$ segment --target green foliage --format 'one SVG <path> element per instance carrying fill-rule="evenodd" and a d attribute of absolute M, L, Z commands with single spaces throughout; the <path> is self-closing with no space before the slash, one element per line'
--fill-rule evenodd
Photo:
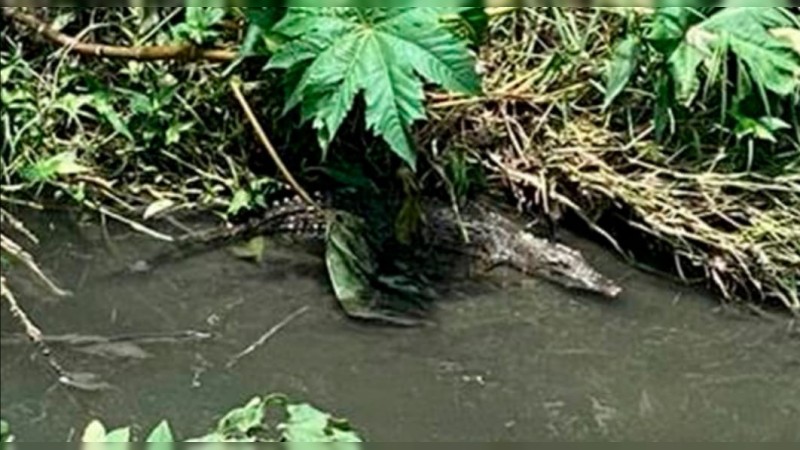
<path fill-rule="evenodd" d="M 212 41 L 219 36 L 219 31 L 215 30 L 214 26 L 220 22 L 225 15 L 225 8 L 215 7 L 186 7 L 186 20 L 171 29 L 176 39 L 190 41 L 197 45 L 202 45 Z"/>
<path fill-rule="evenodd" d="M 36 162 L 23 170 L 23 176 L 29 180 L 35 182 L 43 182 L 52 180 L 61 175 L 69 175 L 87 172 L 91 169 L 77 162 L 77 156 L 75 152 L 63 152 L 46 159 Z"/>
<path fill-rule="evenodd" d="M 121 428 L 111 431 L 107 431 L 106 427 L 99 421 L 95 420 L 90 422 L 84 430 L 81 438 L 81 442 L 130 442 L 130 428 Z"/>
<path fill-rule="evenodd" d="M 351 110 L 357 95 L 364 93 L 366 127 L 384 139 L 393 152 L 414 168 L 416 156 L 409 132 L 414 122 L 425 118 L 423 82 L 435 83 L 453 91 L 477 95 L 481 90 L 480 80 L 475 70 L 475 59 L 465 43 L 453 35 L 440 21 L 441 11 L 435 8 L 290 8 L 283 19 L 275 26 L 274 31 L 286 37 L 287 42 L 280 46 L 270 62 L 269 68 L 286 70 L 288 74 L 299 73 L 298 79 L 293 85 L 286 106 L 287 110 L 299 106 L 304 120 L 312 120 L 322 148 L 326 150 Z"/>
<path fill-rule="evenodd" d="M 8 442 L 12 442 L 14 439 L 11 433 L 9 425 L 6 421 L 0 419 L 0 443 Z"/>
<path fill-rule="evenodd" d="M 162 421 L 151 431 L 146 440 L 146 442 L 174 442 L 173 434 L 170 426 L 167 421 Z"/>
<path fill-rule="evenodd" d="M 365 311 L 369 310 L 371 302 L 371 279 L 377 272 L 376 259 L 371 246 L 367 239 L 368 231 L 363 220 L 353 215 L 342 212 L 329 221 L 326 233 L 326 263 L 329 275 L 334 292 L 340 304 L 345 312 L 352 317 L 358 317 Z"/>
<path fill-rule="evenodd" d="M 739 142 L 748 141 L 749 154 L 746 168 L 751 168 L 753 141 L 779 143 L 779 132 L 791 129 L 792 118 L 787 109 L 797 108 L 800 95 L 800 47 L 797 43 L 800 27 L 797 17 L 787 8 L 756 8 L 740 7 L 716 8 L 664 7 L 638 21 L 630 20 L 628 31 L 617 44 L 606 70 L 606 108 L 620 95 L 637 73 L 645 73 L 656 95 L 655 125 L 659 137 L 666 138 L 689 129 L 676 127 L 675 118 L 684 122 L 697 121 L 698 114 L 691 111 L 719 111 L 719 121 L 714 128 L 724 131 Z M 697 132 L 704 135 L 709 131 L 705 129 Z"/>
<path fill-rule="evenodd" d="M 290 403 L 287 398 L 281 395 L 271 395 L 264 397 L 255 397 L 243 406 L 230 411 L 221 418 L 212 432 L 201 437 L 189 439 L 183 442 L 363 442 L 359 436 L 345 419 L 337 418 L 306 403 Z M 81 442 L 132 442 L 130 428 L 121 428 L 109 431 L 102 422 L 95 420 L 88 424 L 82 434 Z M 162 421 L 147 434 L 146 442 L 155 443 L 168 443 L 177 441 L 167 420 Z M 276 423 L 270 423 L 271 412 L 277 412 L 282 418 Z M 8 438 L 8 424 L 1 423 L 3 433 L 0 437 Z"/>

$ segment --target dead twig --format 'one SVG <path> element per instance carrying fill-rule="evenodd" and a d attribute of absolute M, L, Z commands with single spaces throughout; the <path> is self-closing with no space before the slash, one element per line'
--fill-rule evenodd
<path fill-rule="evenodd" d="M 304 306 L 295 311 L 280 322 L 271 328 L 252 344 L 229 360 L 225 367 L 229 369 L 236 365 L 242 358 L 248 355 L 263 345 L 286 326 L 303 314 L 310 308 L 308 306 Z"/>
<path fill-rule="evenodd" d="M 47 277 L 39 267 L 34 258 L 12 239 L 0 233 L 0 249 L 21 262 L 27 268 L 56 295 L 62 297 L 66 297 L 72 294 L 68 291 L 60 288 L 51 280 Z"/>

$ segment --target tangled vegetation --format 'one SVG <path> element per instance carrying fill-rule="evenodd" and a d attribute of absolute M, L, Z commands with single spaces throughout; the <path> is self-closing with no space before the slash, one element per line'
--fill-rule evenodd
<path fill-rule="evenodd" d="M 69 295 L 31 256 L 38 241 L 16 212 L 66 204 L 80 207 L 166 242 L 188 232 L 178 218 L 187 213 L 208 213 L 228 224 L 260 213 L 286 181 L 315 207 L 306 189 L 345 189 L 392 201 L 390 231 L 405 243 L 420 221 L 422 195 L 441 195 L 456 204 L 482 189 L 504 193 L 522 209 L 583 230 L 603 240 L 631 263 L 716 289 L 723 299 L 740 300 L 754 308 L 779 307 L 800 315 L 800 9 L 796 7 L 540 8 L 462 8 L 223 8 L 219 7 L 3 8 L 0 58 L 2 86 L 1 237 L 3 264 L 22 263 L 57 295 Z M 363 314 L 363 286 L 374 268 L 370 263 L 348 264 L 353 259 L 370 259 L 350 221 L 329 226 L 328 265 L 335 292 L 351 315 Z M 9 289 L 15 280 L 0 277 L 0 292 L 35 343 L 40 332 Z M 109 438 L 100 425 L 90 430 Z"/>
<path fill-rule="evenodd" d="M 473 190 L 488 173 L 524 205 L 556 218 L 575 216 L 631 260 L 669 270 L 686 280 L 703 279 L 727 298 L 747 298 L 752 304 L 777 303 L 800 312 L 797 288 L 798 246 L 798 21 L 796 8 L 591 8 L 564 10 L 553 8 L 435 8 L 383 9 L 333 8 L 192 8 L 43 9 L 5 8 L 3 36 L 3 203 L 40 207 L 66 198 L 159 239 L 172 238 L 147 222 L 202 208 L 230 221 L 264 207 L 281 176 L 304 193 L 294 174 L 311 186 L 370 186 L 399 197 L 398 234 L 417 223 L 415 205 L 422 190 L 446 191 L 454 202 Z M 36 244 L 36 238 L 4 208 L 3 250 L 37 272 L 54 291 L 63 294 L 10 233 Z M 260 139 L 254 140 L 238 108 L 243 106 Z M 640 231 L 642 240 L 621 238 Z M 432 90 L 430 82 L 442 85 L 447 91 Z"/>
<path fill-rule="evenodd" d="M 318 8 L 168 9 L 115 8 L 107 11 L 55 10 L 40 18 L 22 11 L 5 11 L 13 25 L 3 32 L 4 132 L 3 197 L 9 202 L 43 202 L 43 187 L 160 238 L 167 237 L 139 221 L 205 207 L 227 218 L 264 206 L 276 173 L 241 120 L 225 78 L 237 71 L 273 145 L 304 182 L 326 185 L 319 175 L 347 184 L 398 185 L 405 198 L 400 220 L 414 224 L 410 191 L 445 188 L 453 194 L 468 193 L 483 168 L 499 175 L 522 203 L 553 215 L 560 209 L 572 212 L 631 259 L 639 261 L 657 247 L 655 264 L 686 279 L 708 280 L 726 298 L 746 298 L 755 304 L 776 301 L 797 313 L 800 307 L 797 291 L 798 238 L 798 27 L 797 8 L 527 8 L 500 8 L 485 15 L 481 8 L 366 9 Z M 386 157 L 383 145 L 415 169 L 420 150 L 425 157 L 414 182 L 395 174 L 403 165 Z M 65 45 L 64 36 L 82 37 L 62 48 L 45 45 L 31 25 L 52 24 L 50 40 Z M 413 126 L 427 114 L 423 109 L 423 82 L 439 83 L 450 91 L 426 90 L 428 125 Z M 634 229 L 648 245 L 622 239 Z M 4 224 L 27 232 L 5 212 Z M 378 172 L 364 173 L 363 155 Z M 309 125 L 317 131 L 316 143 L 303 131 Z M 360 133 L 363 126 L 382 139 L 373 140 Z M 116 59 L 97 59 L 85 54 L 112 54 Z M 5 250 L 19 248 L 5 238 Z M 477 73 L 485 73 L 481 90 Z"/>

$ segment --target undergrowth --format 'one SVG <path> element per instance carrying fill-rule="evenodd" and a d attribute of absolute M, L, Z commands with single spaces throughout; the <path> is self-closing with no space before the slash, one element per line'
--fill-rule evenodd
<path fill-rule="evenodd" d="M 413 226 L 421 193 L 428 190 L 456 201 L 481 187 L 486 175 L 491 187 L 506 187 L 524 205 L 557 219 L 566 210 L 632 260 L 657 252 L 662 257 L 652 263 L 688 280 L 698 277 L 726 297 L 778 304 L 800 312 L 797 288 L 799 205 L 797 8 L 666 8 L 655 13 L 645 8 L 505 8 L 488 22 L 471 8 L 447 8 L 440 23 L 422 9 L 401 11 L 301 9 L 275 14 L 273 9 L 159 8 L 116 8 L 94 9 L 44 8 L 27 10 L 58 31 L 90 42 L 132 47 L 191 44 L 193 50 L 162 60 L 107 59 L 77 54 L 43 40 L 36 29 L 4 16 L 2 35 L 2 200 L 5 205 L 42 207 L 68 200 L 163 240 L 186 229 L 174 218 L 185 211 L 209 211 L 226 221 L 264 209 L 280 175 L 245 122 L 227 83 L 232 73 L 242 78 L 245 94 L 284 161 L 303 182 L 314 187 L 357 186 L 399 198 L 398 234 Z M 6 210 L 2 215 L 4 235 L 26 233 Z M 166 219 L 167 233 L 150 225 L 154 219 Z M 642 240 L 623 239 L 640 231 Z M 237 49 L 250 57 L 236 59 Z M 366 71 L 377 64 L 386 70 Z"/>
<path fill-rule="evenodd" d="M 705 18 L 703 11 L 691 9 L 647 11 L 619 8 L 572 11 L 529 9 L 493 21 L 482 58 L 488 66 L 487 95 L 477 100 L 438 96 L 430 107 L 439 113 L 443 122 L 425 131 L 432 137 L 452 129 L 452 146 L 469 149 L 513 191 L 522 207 L 533 207 L 556 217 L 576 217 L 581 225 L 632 261 L 675 274 L 685 281 L 706 284 L 728 299 L 746 299 L 750 305 L 778 305 L 800 313 L 798 268 L 800 264 L 800 156 L 797 109 L 800 89 L 797 11 L 740 11 L 732 7 Z M 672 33 L 670 46 L 662 49 L 654 39 L 666 40 L 661 25 Z M 696 61 L 690 68 L 675 60 L 688 55 Z M 706 47 L 694 48 L 696 35 L 702 35 Z M 769 48 L 753 49 L 769 38 Z M 748 16 L 721 22 L 722 16 Z M 761 41 L 742 43 L 751 37 Z M 675 15 L 692 19 L 673 20 Z"/>

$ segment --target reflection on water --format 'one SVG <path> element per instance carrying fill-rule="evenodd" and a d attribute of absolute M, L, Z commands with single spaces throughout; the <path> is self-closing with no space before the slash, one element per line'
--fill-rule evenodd
<path fill-rule="evenodd" d="M 788 331 L 786 319 L 772 322 L 718 310 L 706 296 L 630 270 L 605 253 L 577 240 L 600 268 L 623 281 L 626 292 L 614 304 L 500 271 L 478 280 L 453 281 L 435 313 L 435 325 L 411 330 L 368 326 L 348 321 L 339 313 L 327 284 L 321 258 L 300 248 L 274 245 L 261 265 L 236 260 L 225 249 L 198 255 L 148 271 L 136 271 L 136 261 L 163 250 L 163 244 L 126 232 L 116 233 L 112 245 L 91 229 L 77 232 L 58 221 L 38 256 L 76 296 L 56 302 L 16 277 L 18 295 L 49 335 L 76 333 L 99 336 L 191 330 L 214 332 L 214 339 L 140 342 L 141 358 L 61 349 L 57 354 L 70 370 L 98 373 L 112 388 L 98 392 L 76 392 L 59 387 L 28 345 L 10 344 L 2 346 L 2 414 L 22 440 L 63 440 L 93 417 L 102 417 L 112 426 L 128 424 L 147 429 L 166 416 L 185 437 L 203 433 L 221 413 L 257 394 L 280 391 L 350 418 L 371 441 L 493 441 L 684 440 L 800 441 L 800 341 Z M 230 369 L 226 363 L 289 314 L 307 305 L 309 309 Z M 19 330 L 3 310 L 2 332 L 13 333 Z"/>

